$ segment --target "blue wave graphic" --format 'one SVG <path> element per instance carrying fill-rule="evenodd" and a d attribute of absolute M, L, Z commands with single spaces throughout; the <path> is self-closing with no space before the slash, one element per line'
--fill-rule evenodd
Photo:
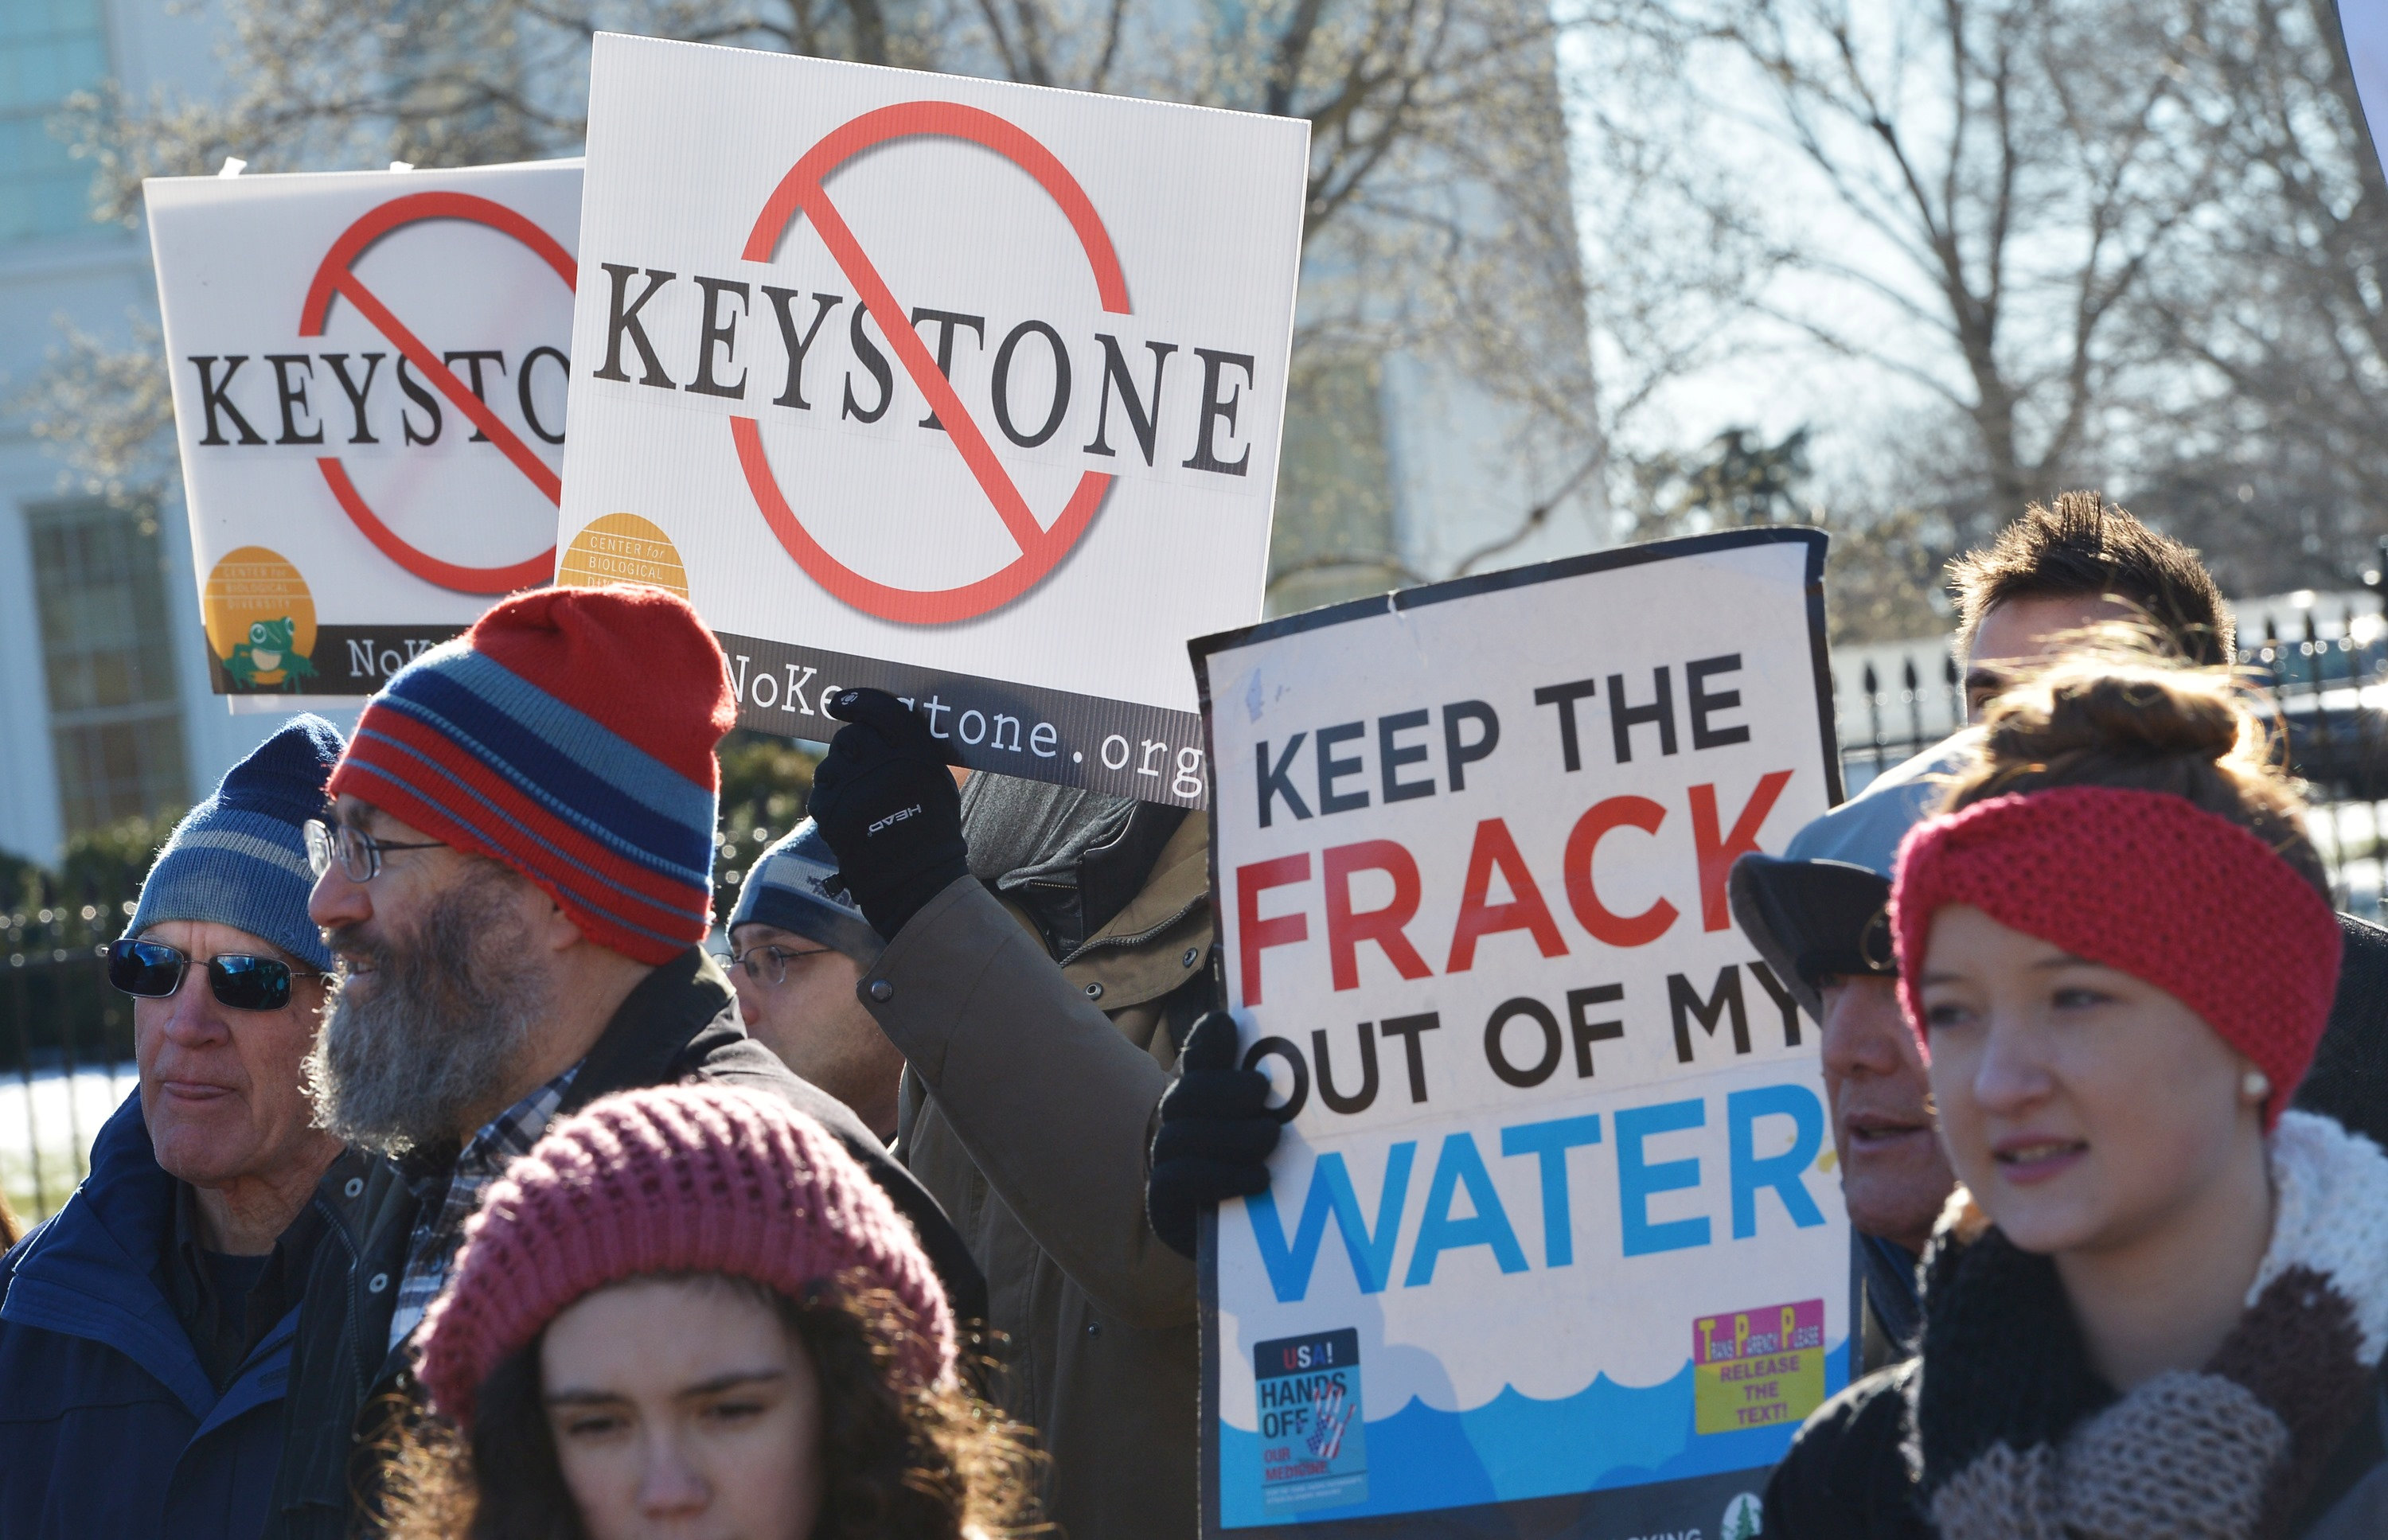
<path fill-rule="evenodd" d="M 1368 1463 L 1366 1497 L 1353 1503 L 1290 1513 L 1264 1509 L 1260 1493 L 1260 1434 L 1220 1424 L 1222 1521 L 1229 1528 L 1393 1514 L 1641 1485 L 1650 1482 L 1771 1468 L 1787 1448 L 1797 1423 L 1707 1436 L 1695 1433 L 1694 1371 L 1688 1360 L 1674 1378 L 1659 1385 L 1626 1388 L 1602 1375 L 1580 1394 L 1555 1400 L 1538 1400 L 1508 1388 L 1481 1407 L 1461 1412 L 1440 1411 L 1414 1398 L 1391 1418 L 1365 1423 Z M 1827 1352 L 1826 1395 L 1848 1383 L 1846 1344 Z"/>

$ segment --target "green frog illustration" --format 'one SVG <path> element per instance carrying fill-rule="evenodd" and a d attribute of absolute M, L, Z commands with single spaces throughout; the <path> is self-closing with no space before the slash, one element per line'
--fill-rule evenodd
<path fill-rule="evenodd" d="M 295 650 L 295 625 L 291 617 L 286 616 L 270 621 L 259 621 L 251 625 L 247 640 L 236 645 L 225 662 L 226 672 L 246 689 L 257 689 L 260 675 L 281 671 L 280 689 L 297 692 L 301 678 L 311 678 L 315 673 L 308 657 Z"/>

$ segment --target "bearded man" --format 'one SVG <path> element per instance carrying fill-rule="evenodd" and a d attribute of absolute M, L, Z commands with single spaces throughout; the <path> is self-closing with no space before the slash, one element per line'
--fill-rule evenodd
<path fill-rule="evenodd" d="M 344 1190 L 343 1220 L 317 1253 L 293 1353 L 286 1444 L 269 1535 L 346 1536 L 379 1486 L 375 1457 L 390 1416 L 411 1406 L 408 1340 L 441 1287 L 478 1197 L 554 1118 L 617 1089 L 695 1081 L 726 1083 L 784 1097 L 833 1132 L 914 1223 L 961 1319 L 984 1314 L 984 1284 L 941 1210 L 848 1108 L 796 1076 L 743 1029 L 731 986 L 700 943 L 708 933 L 719 738 L 735 713 L 721 650 L 687 603 L 657 588 L 537 589 L 495 606 L 465 637 L 417 658 L 369 703 L 330 782 L 336 814 L 309 831 L 316 883 L 310 910 L 340 963 L 330 1008 L 307 1068 L 321 1125 L 377 1160 Z"/>

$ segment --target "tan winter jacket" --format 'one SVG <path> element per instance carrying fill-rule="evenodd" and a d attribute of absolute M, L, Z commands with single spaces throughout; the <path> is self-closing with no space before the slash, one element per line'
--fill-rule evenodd
<path fill-rule="evenodd" d="M 1001 1396 L 1010 1413 L 1036 1428 L 1053 1459 L 1046 1510 L 1069 1540 L 1190 1540 L 1197 1531 L 1198 1343 L 1194 1267 L 1152 1235 L 1143 1210 L 1148 1155 L 1160 1100 L 1176 1059 L 1161 1003 L 1205 967 L 1213 934 L 1207 893 L 1207 819 L 1193 814 L 1172 835 L 1138 896 L 1058 970 L 1031 928 L 973 878 L 958 879 L 918 914 L 862 979 L 858 995 L 907 1059 L 897 1145 L 899 1156 L 950 1216 L 989 1281 L 990 1324 L 1010 1339 Z"/>

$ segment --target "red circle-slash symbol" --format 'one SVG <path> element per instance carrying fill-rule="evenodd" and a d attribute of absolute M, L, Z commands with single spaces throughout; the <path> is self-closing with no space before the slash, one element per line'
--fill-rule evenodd
<path fill-rule="evenodd" d="M 333 296 L 344 297 L 553 503 L 560 501 L 560 479 L 535 452 L 457 377 L 351 271 L 354 262 L 381 237 L 406 226 L 430 220 L 460 220 L 485 225 L 519 241 L 554 271 L 569 290 L 577 286 L 577 265 L 572 255 L 536 223 L 511 208 L 484 197 L 451 192 L 427 192 L 397 197 L 359 218 L 337 239 L 320 264 L 302 308 L 299 335 L 321 336 Z M 475 594 L 501 594 L 546 582 L 553 571 L 554 547 L 526 562 L 501 567 L 469 567 L 444 562 L 414 547 L 384 524 L 361 495 L 337 457 L 321 457 L 318 466 L 341 508 L 377 549 L 411 574 L 446 589 Z"/>
<path fill-rule="evenodd" d="M 768 261 L 798 212 L 812 221 L 834 261 L 849 279 L 1018 547 L 1018 557 L 986 577 L 951 588 L 917 591 L 879 583 L 849 569 L 816 541 L 789 506 L 769 466 L 756 418 L 736 415 L 730 420 L 740 462 L 759 509 L 782 547 L 817 583 L 846 604 L 883 620 L 918 625 L 948 623 L 980 616 L 1017 598 L 1046 576 L 1088 529 L 1114 477 L 1087 471 L 1051 528 L 1043 527 L 823 188 L 823 180 L 854 157 L 895 139 L 942 136 L 973 143 L 1006 158 L 1034 179 L 1063 211 L 1084 249 L 1105 312 L 1130 313 L 1126 286 L 1109 235 L 1086 192 L 1054 155 L 1023 130 L 986 111 L 951 102 L 921 101 L 893 105 L 862 114 L 826 135 L 798 160 L 764 205 L 742 254 L 747 261 Z"/>

